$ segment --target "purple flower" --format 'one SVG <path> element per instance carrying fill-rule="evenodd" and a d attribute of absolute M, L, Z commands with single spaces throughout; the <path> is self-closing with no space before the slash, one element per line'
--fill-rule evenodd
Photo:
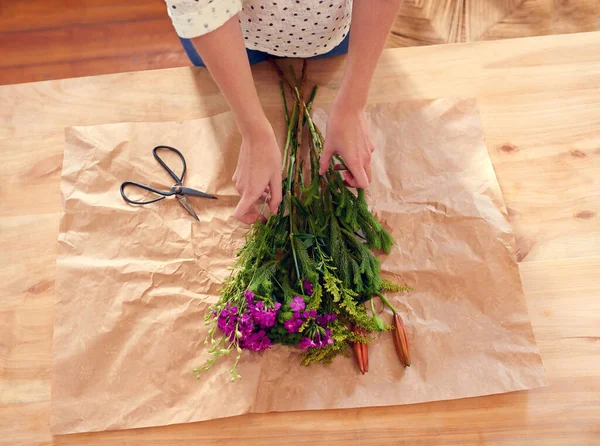
<path fill-rule="evenodd" d="M 290 319 L 284 322 L 284 328 L 290 333 L 298 332 L 301 325 L 301 323 L 299 327 L 298 323 L 299 319 Z"/>
<path fill-rule="evenodd" d="M 306 305 L 304 300 L 301 296 L 297 296 L 295 297 L 294 297 L 291 304 L 290 303 L 290 308 L 295 311 L 300 311 L 304 310 Z"/>
<path fill-rule="evenodd" d="M 284 328 L 290 333 L 294 333 L 299 332 L 301 327 L 304 322 L 302 319 L 290 319 L 284 322 Z"/>
<path fill-rule="evenodd" d="M 237 307 L 231 307 L 230 303 L 227 303 L 226 307 L 221 310 L 218 316 L 217 323 L 218 328 L 231 340 L 233 340 L 235 336 L 236 325 L 239 319 L 237 315 L 238 310 Z"/>
<path fill-rule="evenodd" d="M 309 317 L 315 318 L 316 316 L 317 318 L 317 311 L 315 309 L 311 309 L 308 313 L 309 313 Z"/>
<path fill-rule="evenodd" d="M 264 350 L 270 348 L 272 342 L 270 338 L 266 336 L 265 330 L 261 330 L 251 334 L 245 338 L 240 341 L 240 347 L 246 349 L 255 351 L 259 351 Z"/>
<path fill-rule="evenodd" d="M 312 339 L 308 338 L 309 337 L 305 337 L 298 343 L 298 347 L 305 350 L 311 347 L 314 347 L 315 345 Z"/>
<path fill-rule="evenodd" d="M 331 322 L 337 319 L 337 315 L 332 313 L 333 314 L 325 314 L 317 317 L 317 324 L 323 327 L 325 327 Z"/>
<path fill-rule="evenodd" d="M 265 303 L 263 301 L 259 301 L 256 305 L 248 304 L 248 309 L 254 323 L 262 328 L 268 328 L 272 327 L 276 324 L 276 320 L 278 312 L 281 307 L 281 303 L 276 302 L 272 308 L 265 307 Z"/>
<path fill-rule="evenodd" d="M 253 292 L 247 289 L 244 293 L 244 298 L 246 299 L 249 304 L 253 304 L 255 295 Z"/>
<path fill-rule="evenodd" d="M 305 279 L 301 282 L 303 282 L 303 285 L 305 292 L 308 296 L 311 296 L 313 294 L 314 288 L 312 284 Z"/>
<path fill-rule="evenodd" d="M 251 317 L 248 314 L 244 313 L 240 319 L 239 330 L 242 334 L 242 339 L 243 339 L 251 334 L 254 328 Z"/>
<path fill-rule="evenodd" d="M 272 311 L 271 311 L 264 313 L 262 321 L 261 325 L 260 323 L 261 328 L 268 328 L 273 327 L 276 323 L 276 313 Z"/>
<path fill-rule="evenodd" d="M 305 337 L 298 343 L 298 347 L 303 349 L 314 348 L 321 348 L 329 346 L 334 344 L 334 341 L 331 336 L 331 329 L 326 329 L 323 333 L 323 329 L 318 329 L 314 335 L 313 339 Z"/>

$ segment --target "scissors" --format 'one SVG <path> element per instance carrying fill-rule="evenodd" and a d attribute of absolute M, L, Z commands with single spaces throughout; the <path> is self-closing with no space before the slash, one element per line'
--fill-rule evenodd
<path fill-rule="evenodd" d="M 173 179 L 175 183 L 168 191 L 160 190 L 136 182 L 128 181 L 122 183 L 120 188 L 121 196 L 127 203 L 135 205 L 144 205 L 153 203 L 164 199 L 171 196 L 175 196 L 180 203 L 192 217 L 199 221 L 199 217 L 188 201 L 187 196 L 211 199 L 217 199 L 216 196 L 194 189 L 183 186 L 183 182 L 186 171 L 186 162 L 182 153 L 178 150 L 172 147 L 163 145 L 159 145 L 153 149 L 152 153 L 154 157 Z M 183 168 L 181 175 L 179 176 L 172 171 L 157 152 L 162 149 L 168 150 L 178 155 L 182 162 Z M 160 197 L 144 201 L 138 201 L 128 198 L 125 192 L 126 186 L 134 187 L 157 194 Z"/>

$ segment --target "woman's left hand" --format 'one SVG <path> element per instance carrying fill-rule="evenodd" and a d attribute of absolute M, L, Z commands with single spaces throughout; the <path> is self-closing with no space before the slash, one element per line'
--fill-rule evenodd
<path fill-rule="evenodd" d="M 324 174 L 327 170 L 334 154 L 340 155 L 348 170 L 340 166 L 340 170 L 344 170 L 343 175 L 347 185 L 357 188 L 367 188 L 371 181 L 371 155 L 375 148 L 373 144 L 369 126 L 365 114 L 365 107 L 355 105 L 348 101 L 338 97 L 334 103 L 328 118 L 325 142 L 320 162 L 320 175 Z"/>

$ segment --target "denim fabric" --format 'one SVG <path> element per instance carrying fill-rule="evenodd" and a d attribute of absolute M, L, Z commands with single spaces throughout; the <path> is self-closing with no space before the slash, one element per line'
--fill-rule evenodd
<path fill-rule="evenodd" d="M 192 64 L 196 66 L 206 67 L 205 66 L 192 41 L 189 39 L 179 38 Z M 317 59 L 345 54 L 347 53 L 349 41 L 349 33 L 340 44 L 328 52 L 312 57 L 308 59 Z M 279 58 L 268 53 L 256 50 L 246 49 L 250 65 L 265 61 L 270 58 Z"/>

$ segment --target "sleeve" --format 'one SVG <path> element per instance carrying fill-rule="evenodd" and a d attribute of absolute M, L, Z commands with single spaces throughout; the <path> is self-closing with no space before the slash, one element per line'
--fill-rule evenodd
<path fill-rule="evenodd" d="M 228 20 L 242 10 L 242 0 L 165 0 L 172 23 L 178 35 L 183 38 L 191 38 L 200 36 L 208 33 L 216 29 L 224 24 Z"/>

